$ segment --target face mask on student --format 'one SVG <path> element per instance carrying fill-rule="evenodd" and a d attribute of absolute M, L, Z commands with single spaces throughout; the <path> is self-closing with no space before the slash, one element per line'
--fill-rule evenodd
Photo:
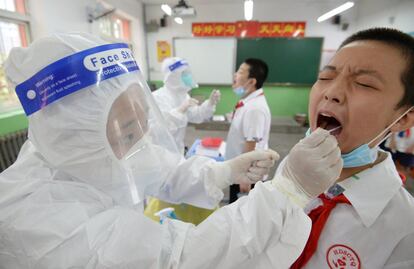
<path fill-rule="evenodd" d="M 238 87 L 234 89 L 233 90 L 233 91 L 236 95 L 238 98 L 242 98 L 245 94 L 246 93 L 246 89 L 243 87 Z"/>
<path fill-rule="evenodd" d="M 375 145 L 371 149 L 369 146 L 371 143 L 383 135 L 396 123 L 404 116 L 409 112 L 410 112 L 413 107 L 411 107 L 393 122 L 373 139 L 367 143 L 361 145 L 350 152 L 345 154 L 342 154 L 341 157 L 343 160 L 343 167 L 346 168 L 358 167 L 374 163 L 377 158 L 379 149 L 379 145 L 391 135 L 391 132 L 388 134 Z M 311 129 L 309 128 L 306 133 L 306 136 L 309 136 L 311 133 Z"/>
<path fill-rule="evenodd" d="M 239 99 L 243 97 L 246 93 L 246 91 L 247 91 L 245 86 L 247 83 L 247 82 L 242 86 L 240 86 L 234 89 L 233 90 L 233 91 Z"/>

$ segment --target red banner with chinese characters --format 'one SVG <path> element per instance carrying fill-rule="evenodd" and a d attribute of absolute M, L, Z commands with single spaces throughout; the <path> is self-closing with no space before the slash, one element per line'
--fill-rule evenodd
<path fill-rule="evenodd" d="M 304 22 L 261 22 L 259 28 L 257 35 L 257 37 L 296 37 L 298 36 L 303 37 L 305 33 L 305 29 L 306 23 Z"/>
<path fill-rule="evenodd" d="M 289 37 L 303 37 L 305 34 L 306 22 L 270 22 L 248 21 L 240 21 L 233 23 L 192 23 L 192 32 L 193 36 L 202 37 L 215 37 L 219 36 L 226 37 Z"/>
<path fill-rule="evenodd" d="M 194 36 L 216 36 L 233 37 L 235 36 L 236 28 L 235 23 L 193 23 L 192 26 L 192 32 Z"/>

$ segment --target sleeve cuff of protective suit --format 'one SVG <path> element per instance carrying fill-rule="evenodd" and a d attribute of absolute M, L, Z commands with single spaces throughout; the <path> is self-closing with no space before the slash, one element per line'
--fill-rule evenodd
<path fill-rule="evenodd" d="M 275 176 L 275 177 L 272 181 L 273 186 L 288 197 L 290 201 L 302 208 L 303 208 L 310 202 L 311 198 L 302 190 L 297 186 L 289 179 L 279 174 Z"/>
<path fill-rule="evenodd" d="M 209 98 L 208 100 L 204 101 L 202 104 L 203 109 L 205 109 L 205 112 L 209 114 L 210 116 L 210 118 L 213 114 L 216 108 L 216 105 L 214 105 L 210 104 Z"/>
<path fill-rule="evenodd" d="M 170 111 L 170 115 L 173 121 L 174 121 L 178 128 L 187 126 L 188 118 L 186 114 L 187 113 L 182 113 L 177 110 L 179 109 L 174 109 Z"/>
<path fill-rule="evenodd" d="M 204 169 L 208 170 L 209 177 L 207 178 L 211 180 L 206 180 L 204 184 L 207 192 L 209 196 L 216 199 L 220 201 L 224 195 L 222 190 L 227 187 L 234 183 L 231 178 L 231 168 L 224 162 L 218 163 L 220 162 L 211 162 L 206 165 Z"/>

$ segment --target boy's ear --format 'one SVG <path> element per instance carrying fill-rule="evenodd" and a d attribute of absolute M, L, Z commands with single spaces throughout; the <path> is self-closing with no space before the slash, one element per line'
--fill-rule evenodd
<path fill-rule="evenodd" d="M 252 82 L 252 86 L 254 86 L 257 90 L 257 85 L 256 87 L 257 83 L 257 80 L 254 78 L 250 78 Z"/>
<path fill-rule="evenodd" d="M 391 132 L 399 132 L 404 131 L 414 126 L 414 108 L 413 108 L 405 115 L 393 126 L 390 129 Z"/>

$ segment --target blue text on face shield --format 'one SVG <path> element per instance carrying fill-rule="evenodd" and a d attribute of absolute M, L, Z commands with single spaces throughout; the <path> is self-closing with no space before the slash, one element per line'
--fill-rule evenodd
<path fill-rule="evenodd" d="M 97 65 L 106 66 L 114 64 L 118 62 L 122 59 L 125 60 L 129 60 L 133 59 L 132 55 L 130 52 L 126 51 L 116 51 L 112 53 L 110 53 L 107 55 L 104 54 L 99 56 L 90 57 L 90 61 L 93 66 L 93 67 L 97 67 Z"/>
<path fill-rule="evenodd" d="M 172 72 L 177 69 L 183 66 L 188 66 L 188 63 L 186 61 L 182 60 L 180 60 L 169 66 L 167 67 L 169 68 L 170 72 Z"/>

